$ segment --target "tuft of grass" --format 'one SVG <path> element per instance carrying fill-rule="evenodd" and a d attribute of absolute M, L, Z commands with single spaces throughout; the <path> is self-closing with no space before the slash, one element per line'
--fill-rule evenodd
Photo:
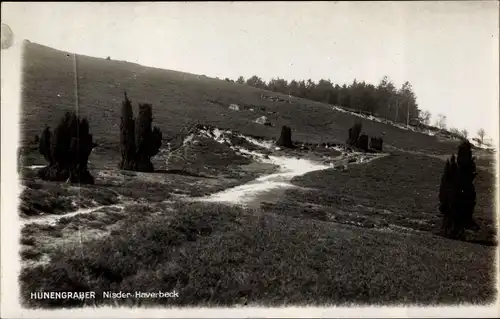
<path fill-rule="evenodd" d="M 101 205 L 110 205 L 118 202 L 118 197 L 117 193 L 109 189 L 99 187 L 95 185 L 82 187 L 55 182 L 35 182 L 28 180 L 26 187 L 23 191 L 20 197 L 20 213 L 29 216 L 35 216 L 43 214 L 64 214 L 68 212 L 74 211 L 79 207 L 89 207 Z"/>
<path fill-rule="evenodd" d="M 24 245 L 31 246 L 35 245 L 35 241 L 36 242 L 34 237 L 22 237 L 21 240 L 21 245 Z"/>
<path fill-rule="evenodd" d="M 28 248 L 23 248 L 20 253 L 22 259 L 25 260 L 37 260 L 41 257 L 42 253 L 40 251 L 33 247 L 26 247 Z"/>

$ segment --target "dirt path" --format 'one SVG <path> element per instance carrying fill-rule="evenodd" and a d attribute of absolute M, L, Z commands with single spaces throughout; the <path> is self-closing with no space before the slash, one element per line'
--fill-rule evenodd
<path fill-rule="evenodd" d="M 279 172 L 262 176 L 245 184 L 238 186 L 204 197 L 185 199 L 190 201 L 213 202 L 219 202 L 235 204 L 255 208 L 260 207 L 260 203 L 265 200 L 279 197 L 288 188 L 299 187 L 290 183 L 294 177 L 301 176 L 310 172 L 334 168 L 341 166 L 346 167 L 349 165 L 367 163 L 375 159 L 389 155 L 387 154 L 370 154 L 354 153 L 347 155 L 341 155 L 328 160 L 328 164 L 303 158 L 298 158 L 283 156 L 267 156 L 253 152 L 253 154 L 258 156 L 260 161 L 274 164 L 280 167 Z"/>
<path fill-rule="evenodd" d="M 269 156 L 269 158 L 262 158 L 261 162 L 268 162 L 279 166 L 280 170 L 276 173 L 262 176 L 245 184 L 228 189 L 211 195 L 206 197 L 196 198 L 192 198 L 193 201 L 218 202 L 222 202 L 239 204 L 247 206 L 260 202 L 262 197 L 276 192 L 289 187 L 294 187 L 290 182 L 292 178 L 309 172 L 331 168 L 333 164 L 327 165 L 321 164 L 305 159 L 301 159 L 273 156 Z"/>
<path fill-rule="evenodd" d="M 34 217 L 29 218 L 21 219 L 21 225 L 23 226 L 34 223 L 39 224 L 55 225 L 60 219 L 65 218 L 72 217 L 77 215 L 86 214 L 97 212 L 107 208 L 116 208 L 122 210 L 126 207 L 122 204 L 114 204 L 110 205 L 105 205 L 89 208 L 81 208 L 75 211 L 70 212 L 65 214 L 57 215 L 45 215 Z"/>

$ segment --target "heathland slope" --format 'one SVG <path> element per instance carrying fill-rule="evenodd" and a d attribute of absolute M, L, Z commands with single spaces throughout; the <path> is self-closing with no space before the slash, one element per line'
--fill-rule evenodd
<path fill-rule="evenodd" d="M 208 124 L 223 128 L 237 130 L 244 134 L 276 138 L 282 125 L 292 127 L 294 139 L 302 141 L 315 142 L 325 141 L 342 143 L 346 140 L 348 128 L 357 120 L 361 120 L 366 133 L 372 137 L 385 133 L 384 143 L 401 149 L 430 152 L 437 154 L 448 154 L 456 150 L 456 142 L 441 141 L 436 137 L 405 130 L 386 124 L 359 118 L 346 113 L 333 110 L 330 105 L 253 88 L 247 85 L 231 83 L 203 76 L 143 66 L 136 64 L 77 55 L 79 113 L 89 118 L 92 133 L 99 144 L 116 151 L 119 139 L 120 108 L 125 89 L 136 108 L 138 102 L 152 102 L 155 123 L 164 133 L 164 141 L 198 123 Z M 62 114 L 69 109 L 75 109 L 74 56 L 68 53 L 33 43 L 26 43 L 24 49 L 24 62 L 22 105 L 22 137 L 25 143 L 33 140 L 35 134 L 39 134 L 46 124 L 54 127 Z M 259 116 L 267 116 L 273 126 L 265 126 L 254 122 Z M 282 101 L 272 101 L 262 95 L 282 96 Z M 233 103 L 240 107 L 238 111 L 227 108 Z"/>

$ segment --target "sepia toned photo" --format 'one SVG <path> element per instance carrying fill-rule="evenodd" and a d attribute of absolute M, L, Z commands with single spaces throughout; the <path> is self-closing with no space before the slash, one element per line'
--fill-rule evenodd
<path fill-rule="evenodd" d="M 499 6 L 497 1 L 341 2 L 253 2 L 224 2 L 2 3 L 2 318 L 145 317 L 394 317 L 437 316 L 498 317 L 498 242 Z"/>

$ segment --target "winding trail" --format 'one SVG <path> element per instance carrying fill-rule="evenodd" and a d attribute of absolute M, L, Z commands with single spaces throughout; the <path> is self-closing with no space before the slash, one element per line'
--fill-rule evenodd
<path fill-rule="evenodd" d="M 194 198 L 188 199 L 191 201 L 216 202 L 234 203 L 247 206 L 253 203 L 260 202 L 261 196 L 278 195 L 276 191 L 296 186 L 290 183 L 293 178 L 313 171 L 322 170 L 334 167 L 333 164 L 327 165 L 313 162 L 311 160 L 286 157 L 269 156 L 269 159 L 261 159 L 262 162 L 274 164 L 280 167 L 278 172 L 260 177 L 247 183 L 204 197 Z"/>
<path fill-rule="evenodd" d="M 290 188 L 299 187 L 290 182 L 295 177 L 304 175 L 311 172 L 355 164 L 367 163 L 375 159 L 390 155 L 386 153 L 372 154 L 367 154 L 354 152 L 349 154 L 343 154 L 333 158 L 329 159 L 328 163 L 290 156 L 267 156 L 255 151 L 250 151 L 240 148 L 232 147 L 241 153 L 256 157 L 258 161 L 277 165 L 279 168 L 278 172 L 260 177 L 247 183 L 212 194 L 204 197 L 186 198 L 185 201 L 216 202 L 220 202 L 245 206 L 260 206 L 260 202 L 265 199 L 274 198 L 278 197 L 285 189 Z M 274 147 L 272 143 L 268 142 L 262 142 L 242 135 L 247 141 L 261 148 L 269 150 Z M 216 140 L 223 135 L 217 131 Z"/>
<path fill-rule="evenodd" d="M 29 218 L 20 219 L 22 226 L 35 223 L 40 224 L 55 225 L 60 219 L 70 217 L 76 216 L 82 214 L 87 214 L 96 212 L 105 209 L 114 208 L 122 210 L 124 209 L 124 205 L 120 204 L 114 204 L 112 205 L 105 205 L 89 208 L 82 208 L 65 214 L 55 215 L 45 215 Z"/>

